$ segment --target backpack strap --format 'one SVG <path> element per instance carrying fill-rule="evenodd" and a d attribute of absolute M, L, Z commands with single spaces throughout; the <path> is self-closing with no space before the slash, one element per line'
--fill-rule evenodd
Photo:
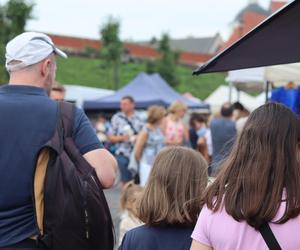
<path fill-rule="evenodd" d="M 50 159 L 50 152 L 48 146 L 52 144 L 47 144 L 38 154 L 37 162 L 34 176 L 34 180 L 33 184 L 35 209 L 36 214 L 36 222 L 40 232 L 40 235 L 43 236 L 44 230 L 43 224 L 44 210 L 44 184 L 48 163 Z M 58 137 L 62 137 L 61 138 L 60 144 L 63 145 L 63 136 L 67 137 L 72 136 L 74 111 L 75 111 L 74 107 L 71 103 L 63 102 L 59 102 L 57 128 L 59 136 L 54 135 L 54 141 L 58 142 Z"/>
<path fill-rule="evenodd" d="M 259 230 L 265 242 L 270 250 L 280 250 L 282 249 L 279 244 L 272 231 L 268 223 L 266 221 L 259 229 Z"/>
<path fill-rule="evenodd" d="M 45 147 L 39 154 L 36 167 L 34 178 L 34 197 L 36 216 L 36 222 L 39 229 L 41 235 L 43 235 L 44 228 L 43 227 L 44 207 L 44 182 L 48 163 L 49 159 L 49 150 Z"/>
<path fill-rule="evenodd" d="M 73 128 L 75 112 L 75 108 L 73 104 L 66 102 L 60 102 L 58 103 L 59 107 L 59 114 L 61 125 L 60 123 L 59 129 L 62 129 L 62 135 L 65 137 L 63 138 L 72 137 L 73 132 Z"/>

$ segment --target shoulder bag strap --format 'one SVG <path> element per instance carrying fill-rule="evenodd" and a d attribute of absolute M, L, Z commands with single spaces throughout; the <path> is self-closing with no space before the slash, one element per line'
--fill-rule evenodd
<path fill-rule="evenodd" d="M 138 132 L 134 127 L 132 123 L 128 118 L 121 115 L 119 115 L 119 117 L 126 121 L 131 128 L 133 130 L 134 134 L 138 134 Z"/>
<path fill-rule="evenodd" d="M 60 116 L 61 123 L 63 131 L 63 135 L 66 137 L 72 137 L 73 132 L 74 116 L 75 108 L 73 104 L 66 102 L 59 102 Z"/>
<path fill-rule="evenodd" d="M 263 238 L 267 245 L 270 250 L 282 250 L 282 249 L 279 244 L 272 231 L 268 223 L 264 223 L 260 228 L 259 230 Z"/>

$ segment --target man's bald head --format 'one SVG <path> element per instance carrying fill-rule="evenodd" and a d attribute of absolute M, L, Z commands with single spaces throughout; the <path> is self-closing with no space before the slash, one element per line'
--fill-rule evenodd
<path fill-rule="evenodd" d="M 226 103 L 222 105 L 221 110 L 221 116 L 227 118 L 231 118 L 233 114 L 233 108 L 232 104 L 228 103 Z"/>

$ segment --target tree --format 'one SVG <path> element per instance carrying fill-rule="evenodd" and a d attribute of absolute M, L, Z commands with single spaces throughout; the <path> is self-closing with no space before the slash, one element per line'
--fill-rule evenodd
<path fill-rule="evenodd" d="M 146 63 L 146 73 L 148 74 L 152 74 L 157 72 L 157 67 L 156 62 L 152 60 L 148 60 Z"/>
<path fill-rule="evenodd" d="M 32 18 L 32 11 L 34 7 L 34 3 L 28 3 L 24 0 L 9 0 L 6 4 L 0 7 L 0 64 L 1 62 L 0 69 L 0 83 L 7 83 L 7 74 L 4 66 L 5 62 L 5 47 L 6 43 L 14 37 L 23 32 L 24 32 L 27 21 Z"/>
<path fill-rule="evenodd" d="M 163 34 L 160 41 L 159 40 L 158 52 L 159 52 L 161 56 L 157 63 L 157 67 L 158 71 L 163 78 L 172 86 L 175 87 L 178 83 L 177 74 L 176 69 L 177 71 L 177 64 L 180 56 L 179 52 L 173 51 L 170 46 L 170 39 L 168 34 Z"/>
<path fill-rule="evenodd" d="M 107 68 L 111 68 L 113 72 L 113 76 L 114 88 L 118 89 L 119 85 L 120 65 L 123 48 L 122 43 L 119 37 L 120 28 L 120 24 L 118 20 L 113 18 L 114 17 L 109 17 L 108 19 L 101 28 L 100 32 L 101 36 L 102 43 L 101 54 L 102 57 L 105 61 Z"/>

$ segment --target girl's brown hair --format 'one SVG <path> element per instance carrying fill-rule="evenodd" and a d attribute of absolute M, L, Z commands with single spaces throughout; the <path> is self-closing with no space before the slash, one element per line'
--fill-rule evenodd
<path fill-rule="evenodd" d="M 147 114 L 148 114 L 147 121 L 148 123 L 153 124 L 157 123 L 158 122 L 164 118 L 166 114 L 166 109 L 164 107 L 155 105 L 149 108 Z"/>
<path fill-rule="evenodd" d="M 155 161 L 146 186 L 141 199 L 140 207 L 138 213 L 140 220 L 149 225 L 172 225 L 176 224 L 187 225 L 195 225 L 197 217 L 201 209 L 200 201 L 207 184 L 207 165 L 201 154 L 188 148 L 178 147 L 168 147 L 159 153 Z"/>
<path fill-rule="evenodd" d="M 224 205 L 226 210 L 235 220 L 240 221 L 245 220 L 250 225 L 257 229 L 264 223 L 272 221 L 276 215 L 283 199 L 286 201 L 286 208 L 284 214 L 276 223 L 281 224 L 292 218 L 296 217 L 300 212 L 300 194 L 299 190 L 300 184 L 299 146 L 300 132 L 300 121 L 296 115 L 290 110 L 282 105 L 273 103 L 269 103 L 255 110 L 250 116 L 242 132 L 236 142 L 230 155 L 223 165 L 221 171 L 215 181 L 208 189 L 204 200 L 208 207 L 216 212 Z"/>

